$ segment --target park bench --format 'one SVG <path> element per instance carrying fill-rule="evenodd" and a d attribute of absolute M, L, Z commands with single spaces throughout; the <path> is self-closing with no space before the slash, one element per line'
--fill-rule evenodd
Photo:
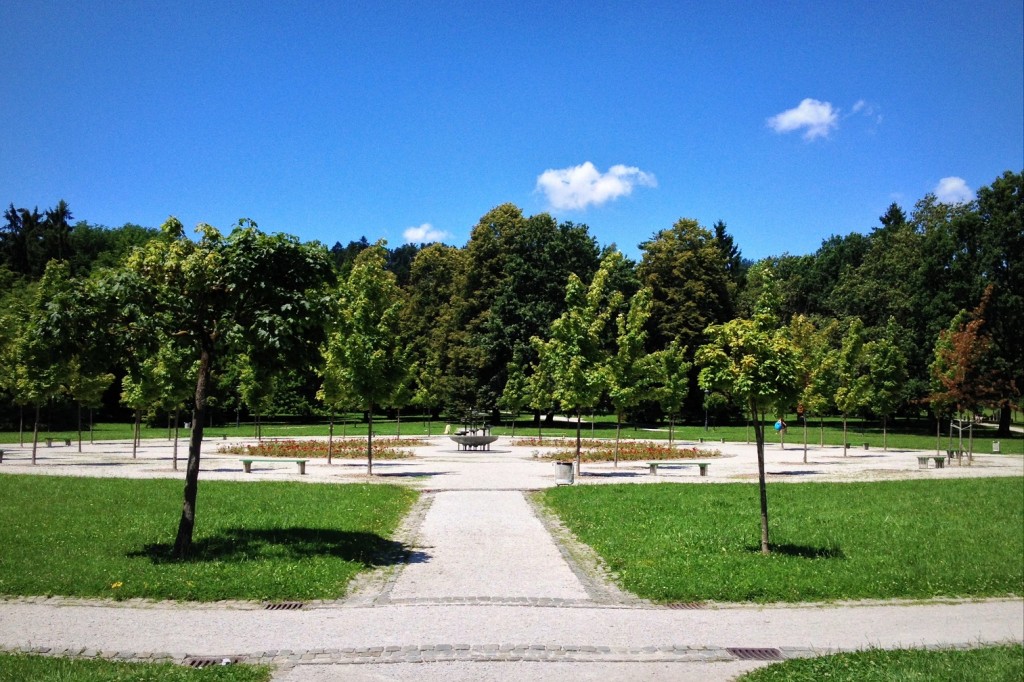
<path fill-rule="evenodd" d="M 650 474 L 656 475 L 658 467 L 690 467 L 694 466 L 699 467 L 699 476 L 707 476 L 707 472 L 710 462 L 685 461 L 679 460 L 667 460 L 665 461 L 651 461 L 647 462 Z"/>
<path fill-rule="evenodd" d="M 935 464 L 935 468 L 940 469 L 944 467 L 947 457 L 946 455 L 918 455 L 917 458 L 919 464 L 919 468 L 928 469 L 928 460 L 934 460 Z"/>
<path fill-rule="evenodd" d="M 308 459 L 278 458 L 240 458 L 241 463 L 242 462 L 245 473 L 251 473 L 251 464 L 254 462 L 292 462 L 297 464 L 300 476 L 305 474 L 305 466 Z"/>

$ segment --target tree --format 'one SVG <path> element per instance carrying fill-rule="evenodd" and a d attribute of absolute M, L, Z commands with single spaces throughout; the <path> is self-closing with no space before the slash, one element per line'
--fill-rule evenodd
<path fill-rule="evenodd" d="M 564 409 L 576 415 L 576 475 L 580 474 L 581 448 L 581 418 L 583 410 L 591 408 L 597 403 L 606 387 L 604 364 L 606 357 L 601 341 L 604 329 L 622 301 L 621 292 L 609 292 L 607 285 L 609 274 L 622 256 L 616 251 L 605 256 L 589 288 L 575 274 L 570 275 L 565 294 L 566 310 L 551 326 L 550 336 L 546 341 L 533 336 L 533 342 L 540 359 L 540 365 L 551 380 L 553 398 Z"/>
<path fill-rule="evenodd" d="M 869 406 L 871 398 L 871 382 L 864 348 L 866 341 L 865 330 L 860 318 L 853 318 L 843 339 L 837 363 L 837 384 L 834 401 L 843 418 L 844 456 L 846 456 L 849 444 L 847 433 L 848 419 L 849 415 Z"/>
<path fill-rule="evenodd" d="M 687 348 L 679 346 L 678 342 L 672 340 L 667 347 L 653 354 L 655 368 L 654 371 L 658 386 L 655 392 L 656 398 L 669 420 L 669 445 L 674 442 L 674 423 L 681 414 L 689 391 L 692 363 L 687 361 Z"/>
<path fill-rule="evenodd" d="M 937 388 L 930 397 L 934 405 L 953 407 L 958 415 L 975 414 L 982 406 L 997 404 L 1000 399 L 1013 389 L 1005 372 L 1001 370 L 1001 359 L 994 354 L 992 336 L 986 329 L 985 315 L 993 290 L 990 285 L 975 309 L 970 312 L 962 311 L 953 319 L 948 329 L 941 333 L 935 347 L 935 358 L 930 368 Z"/>
<path fill-rule="evenodd" d="M 367 474 L 372 475 L 373 457 L 372 448 L 374 408 L 388 403 L 405 380 L 408 372 L 406 350 L 401 341 L 400 326 L 403 300 L 393 274 L 385 269 L 386 250 L 382 241 L 358 253 L 348 279 L 339 288 L 335 302 L 335 326 L 328 338 L 329 357 L 336 365 L 327 370 L 338 373 L 339 381 L 368 414 L 367 459 Z"/>
<path fill-rule="evenodd" d="M 227 238 L 209 224 L 198 226 L 199 241 L 189 240 L 180 221 L 173 217 L 164 223 L 161 236 L 132 251 L 122 271 L 109 274 L 104 286 L 123 314 L 120 327 L 142 347 L 147 339 L 162 339 L 186 349 L 197 364 L 194 397 L 194 427 L 191 434 L 182 509 L 172 555 L 180 560 L 190 555 L 195 519 L 202 442 L 212 373 L 215 363 L 235 352 L 245 351 L 259 364 L 288 366 L 314 352 L 322 336 L 321 293 L 333 274 L 326 250 L 318 244 L 303 245 L 292 236 L 263 234 L 252 221 L 243 219 Z"/>
<path fill-rule="evenodd" d="M 887 449 L 887 420 L 905 400 L 904 392 L 907 380 L 906 358 L 899 344 L 899 339 L 903 337 L 905 332 L 894 318 L 890 318 L 885 329 L 884 335 L 879 339 L 869 342 L 865 347 L 871 387 L 871 397 L 870 404 L 874 412 L 882 417 L 883 431 L 883 449 Z"/>
<path fill-rule="evenodd" d="M 504 389 L 498 403 L 499 407 L 511 413 L 512 431 L 511 435 L 515 438 L 515 429 L 517 417 L 523 408 L 529 404 L 529 382 L 521 355 L 517 356 L 508 366 L 508 378 Z"/>
<path fill-rule="evenodd" d="M 47 264 L 42 279 L 32 288 L 32 294 L 17 336 L 14 349 L 15 375 L 14 385 L 16 397 L 24 404 L 32 404 L 35 409 L 32 450 L 32 464 L 36 462 L 41 406 L 62 393 L 69 382 L 74 348 L 71 341 L 75 336 L 72 301 L 75 285 L 68 275 L 66 262 L 52 261 Z"/>
<path fill-rule="evenodd" d="M 642 285 L 652 288 L 653 299 L 649 326 L 649 344 L 652 349 L 663 348 L 672 340 L 678 341 L 680 345 L 695 349 L 704 339 L 705 329 L 710 325 L 730 320 L 732 303 L 730 296 L 732 287 L 728 270 L 727 256 L 721 249 L 729 246 L 693 220 L 680 218 L 670 229 L 661 231 L 640 245 L 643 255 L 637 271 Z"/>
<path fill-rule="evenodd" d="M 754 424 L 758 463 L 761 521 L 761 552 L 770 553 L 767 496 L 764 462 L 764 419 L 769 410 L 783 408 L 795 400 L 799 390 L 798 377 L 799 360 L 795 349 L 784 328 L 780 327 L 777 313 L 778 295 L 770 283 L 765 289 L 752 319 L 735 319 L 724 324 L 711 326 L 706 331 L 711 341 L 698 349 L 695 358 L 701 369 L 697 380 L 703 390 L 718 390 L 747 406 Z"/>
<path fill-rule="evenodd" d="M 645 352 L 646 333 L 645 327 L 651 311 L 652 293 L 649 288 L 644 288 L 631 299 L 628 310 L 619 314 L 616 319 L 617 334 L 615 352 L 609 357 L 605 366 L 608 394 L 616 413 L 616 440 L 614 452 L 614 462 L 617 467 L 621 425 L 627 411 L 635 407 L 650 394 L 654 380 L 654 367 L 651 356 Z"/>

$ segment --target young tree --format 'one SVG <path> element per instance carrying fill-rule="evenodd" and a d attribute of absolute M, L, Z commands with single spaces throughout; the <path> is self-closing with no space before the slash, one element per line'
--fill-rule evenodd
<path fill-rule="evenodd" d="M 799 391 L 798 375 L 799 363 L 797 352 L 777 316 L 778 296 L 770 282 L 763 291 L 752 319 L 736 319 L 721 325 L 713 325 L 706 330 L 711 342 L 698 348 L 695 358 L 701 368 L 697 382 L 703 390 L 717 390 L 746 405 L 754 424 L 758 462 L 761 520 L 761 552 L 770 553 L 767 496 L 764 462 L 764 419 L 770 410 L 784 408 L 795 400 Z"/>
<path fill-rule="evenodd" d="M 400 327 L 403 300 L 393 274 L 385 270 L 386 254 L 383 241 L 359 252 L 347 281 L 340 286 L 336 300 L 334 327 L 328 338 L 329 357 L 335 364 L 326 371 L 337 372 L 341 383 L 368 413 L 367 459 L 367 474 L 372 475 L 373 456 L 372 449 L 374 408 L 387 403 L 406 379 L 408 368 L 406 349 L 401 342 Z"/>
<path fill-rule="evenodd" d="M 681 414 L 689 391 L 690 373 L 693 364 L 686 360 L 688 350 L 685 346 L 681 347 L 676 341 L 671 341 L 667 347 L 654 353 L 655 374 L 658 385 L 655 394 L 659 403 L 669 420 L 669 444 L 672 445 L 674 440 L 674 423 Z"/>
<path fill-rule="evenodd" d="M 863 324 L 859 318 L 852 318 L 849 328 L 843 338 L 837 362 L 837 385 L 834 401 L 843 418 L 844 456 L 846 456 L 849 444 L 847 432 L 848 418 L 850 414 L 870 405 L 871 395 L 871 385 L 867 359 L 864 351 L 866 336 Z"/>
<path fill-rule="evenodd" d="M 514 360 L 509 364 L 506 384 L 498 403 L 499 407 L 508 411 L 512 416 L 512 437 L 515 437 L 515 427 L 517 418 L 522 409 L 529 403 L 529 383 L 521 355 L 516 355 Z"/>
<path fill-rule="evenodd" d="M 821 416 L 828 409 L 836 389 L 836 371 L 837 353 L 832 349 L 831 341 L 839 324 L 833 320 L 827 323 L 822 329 L 818 329 L 810 319 L 802 315 L 796 315 L 790 320 L 789 333 L 800 359 L 798 379 L 800 390 L 798 411 L 804 423 L 804 463 L 807 463 L 807 419 L 811 414 Z M 823 445 L 823 420 L 819 420 L 820 425 L 820 436 L 819 445 Z"/>
<path fill-rule="evenodd" d="M 930 368 L 936 387 L 930 397 L 933 405 L 953 406 L 958 415 L 969 414 L 973 416 L 982 406 L 997 404 L 1012 388 L 1006 374 L 999 369 L 1000 362 L 993 352 L 992 338 L 986 329 L 985 313 L 993 289 L 989 286 L 976 308 L 972 312 L 961 311 L 952 321 L 948 329 L 941 333 L 935 347 L 935 358 Z M 974 455 L 972 442 L 969 457 Z"/>
<path fill-rule="evenodd" d="M 652 293 L 649 288 L 643 288 L 631 299 L 628 310 L 619 314 L 616 319 L 617 332 L 615 353 L 609 357 L 605 365 L 608 394 L 616 413 L 616 437 L 613 463 L 617 467 L 618 461 L 621 425 L 627 411 L 635 407 L 650 394 L 655 379 L 653 358 L 644 351 L 647 335 L 645 328 L 651 311 Z"/>
<path fill-rule="evenodd" d="M 187 238 L 182 224 L 172 216 L 162 227 L 162 236 L 133 251 L 122 270 L 108 275 L 104 285 L 122 314 L 121 327 L 141 348 L 147 339 L 162 339 L 186 349 L 197 364 L 194 397 L 194 426 L 191 435 L 182 509 L 173 551 L 175 558 L 185 558 L 190 553 L 194 528 L 202 443 L 213 364 L 235 352 L 247 351 L 255 363 L 287 366 L 309 356 L 319 344 L 322 330 L 320 301 L 323 289 L 333 275 L 326 250 L 319 244 L 304 245 L 288 235 L 266 235 L 244 218 L 226 239 L 213 227 L 203 224 L 198 227 L 199 241 Z"/>
<path fill-rule="evenodd" d="M 581 419 L 583 411 L 596 405 L 606 387 L 604 364 L 607 357 L 601 343 L 604 328 L 621 303 L 621 292 L 608 292 L 608 276 L 622 256 L 617 252 L 610 252 L 604 259 L 589 288 L 575 275 L 570 275 L 566 291 L 566 311 L 551 326 L 550 335 L 547 341 L 532 337 L 540 359 L 540 363 L 550 374 L 555 401 L 564 409 L 576 415 L 576 475 L 580 474 L 581 448 Z"/>
<path fill-rule="evenodd" d="M 865 347 L 871 385 L 871 406 L 874 412 L 881 415 L 883 428 L 883 449 L 887 450 L 887 420 L 905 400 L 904 392 L 907 380 L 907 359 L 900 347 L 899 340 L 905 332 L 894 318 L 889 318 L 884 335 L 879 339 L 869 342 Z"/>

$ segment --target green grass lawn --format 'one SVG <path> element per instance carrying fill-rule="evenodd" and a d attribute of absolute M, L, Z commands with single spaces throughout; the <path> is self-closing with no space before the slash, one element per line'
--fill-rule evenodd
<path fill-rule="evenodd" d="M 965 650 L 872 650 L 803 659 L 796 659 L 770 665 L 739 677 L 740 682 L 818 682 L 822 680 L 837 682 L 914 682 L 953 681 L 1018 682 L 1024 678 L 1024 646 L 1016 644 Z"/>
<path fill-rule="evenodd" d="M 772 555 L 761 556 L 758 487 L 750 484 L 674 484 L 583 486 L 549 489 L 538 494 L 543 503 L 556 512 L 580 540 L 594 548 L 628 591 L 659 602 L 719 601 L 732 602 L 807 601 L 882 598 L 980 597 L 1024 594 L 1024 485 L 1021 478 L 848 483 L 769 484 L 768 489 Z"/>
<path fill-rule="evenodd" d="M 0 475 L 0 595 L 57 595 L 210 601 L 223 599 L 266 600 L 332 599 L 342 596 L 351 577 L 365 568 L 397 560 L 402 548 L 389 539 L 418 494 L 405 488 L 381 485 L 327 485 L 275 482 L 248 483 L 201 481 L 198 496 L 193 558 L 183 563 L 169 560 L 182 504 L 182 482 L 175 480 L 139 480 Z"/>
<path fill-rule="evenodd" d="M 231 665 L 196 669 L 169 663 L 131 663 L 89 659 L 75 659 L 19 654 L 0 654 L 0 681 L 35 682 L 71 681 L 78 682 L 268 682 L 271 678 L 271 670 L 265 666 Z"/>

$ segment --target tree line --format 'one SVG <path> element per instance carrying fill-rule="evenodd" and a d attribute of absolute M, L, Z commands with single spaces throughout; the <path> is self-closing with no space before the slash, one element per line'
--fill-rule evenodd
<path fill-rule="evenodd" d="M 38 428 L 41 407 L 61 399 L 96 408 L 113 395 L 136 413 L 190 411 L 194 422 L 178 553 L 185 554 L 190 541 L 203 426 L 210 407 L 267 414 L 279 394 L 298 391 L 318 401 L 324 415 L 350 409 L 373 411 L 408 407 L 453 416 L 533 410 L 537 419 L 558 409 L 579 417 L 587 410 L 610 410 L 622 421 L 639 416 L 675 421 L 711 407 L 763 416 L 790 413 L 888 417 L 931 410 L 935 417 L 995 407 L 1005 429 L 1024 377 L 1020 330 L 1024 316 L 1022 174 L 1006 172 L 968 204 L 948 205 L 926 195 L 908 215 L 893 203 L 870 233 L 830 237 L 815 254 L 745 261 L 723 222 L 708 228 L 684 218 L 641 243 L 639 263 L 596 241 L 586 225 L 557 221 L 547 213 L 527 217 L 516 205 L 502 204 L 481 217 L 464 248 L 437 244 L 391 248 L 362 240 L 330 249 L 283 234 L 267 235 L 245 218 L 227 234 L 202 224 L 193 240 L 173 217 L 157 231 L 128 226 L 115 231 L 71 224 L 66 203 L 44 213 L 9 207 L 1 233 L 0 382 L 10 421 L 26 407 Z M 372 472 L 372 427 L 367 466 Z"/>

